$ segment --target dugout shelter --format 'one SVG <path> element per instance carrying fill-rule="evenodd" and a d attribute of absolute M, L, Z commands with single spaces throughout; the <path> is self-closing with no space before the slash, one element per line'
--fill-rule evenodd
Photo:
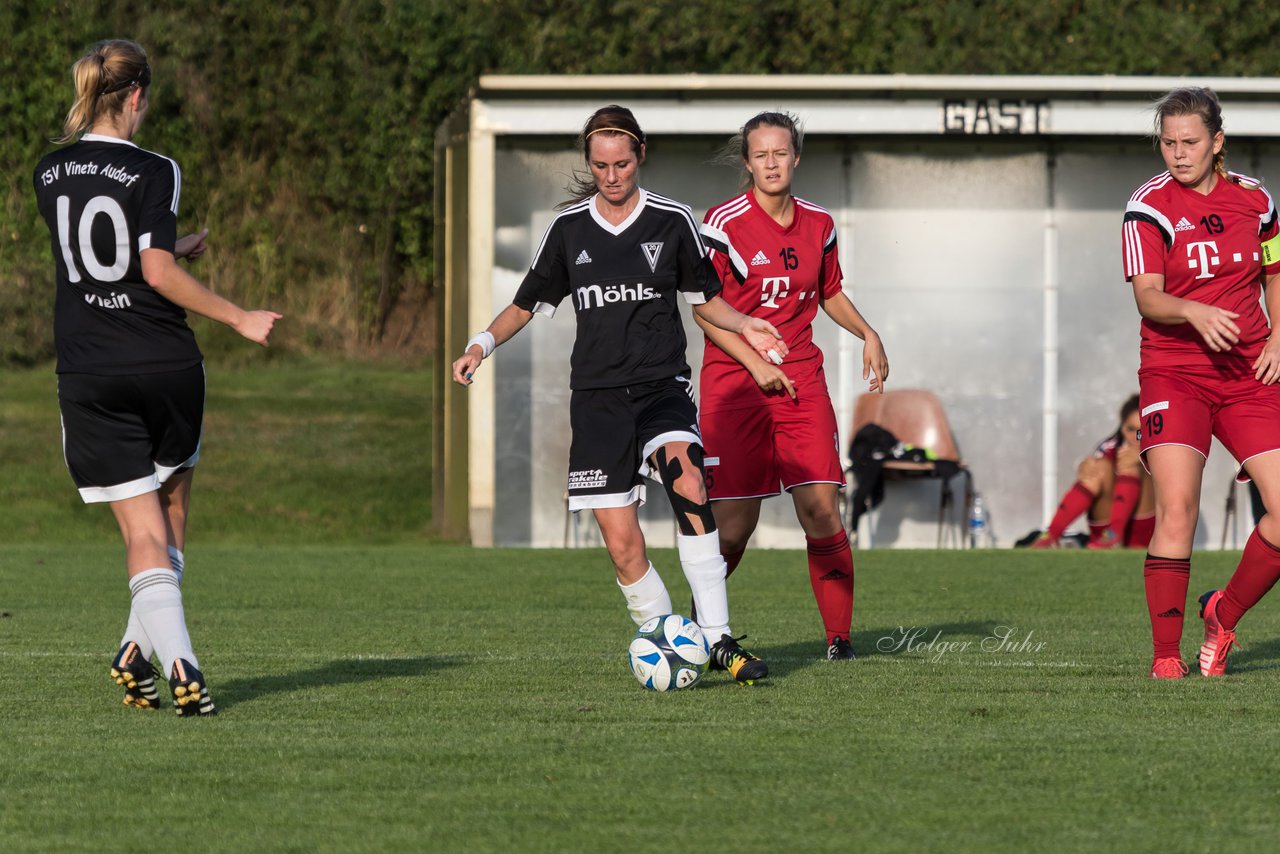
<path fill-rule="evenodd" d="M 592 521 L 567 517 L 564 499 L 568 448 L 568 370 L 575 323 L 567 301 L 551 320 L 540 316 L 488 360 L 469 390 L 450 382 L 448 367 L 470 337 L 511 301 L 573 170 L 584 167 L 573 142 L 584 121 L 597 107 L 614 102 L 631 108 L 649 138 L 641 185 L 687 203 L 697 216 L 737 192 L 738 172 L 708 163 L 737 127 L 762 109 L 787 109 L 802 118 L 806 135 L 794 193 L 829 210 L 836 219 L 846 291 L 882 336 L 891 362 L 890 388 L 929 388 L 942 400 L 988 513 L 997 544 L 1005 545 L 1049 519 L 1079 460 L 1115 427 L 1118 405 L 1137 388 L 1139 316 L 1121 269 L 1121 216 L 1131 191 L 1164 168 L 1151 142 L 1152 101 L 1176 85 L 1211 85 L 1223 103 L 1229 169 L 1266 180 L 1280 175 L 1280 79 L 1027 76 L 766 76 L 736 75 L 528 76 L 483 75 L 465 103 L 438 128 L 436 142 L 437 369 L 433 401 L 434 521 L 441 534 L 480 545 L 551 546 L 598 544 Z M 932 547 L 935 536 L 937 483 L 895 485 L 883 507 L 865 523 L 861 545 Z M 855 397 L 862 390 L 860 344 L 820 313 L 815 326 L 846 451 Z M 1234 461 L 1216 441 L 1205 475 L 1197 548 L 1218 548 Z M 754 546 L 804 547 L 789 498 L 766 501 Z M 640 517 L 652 545 L 674 545 L 674 527 L 664 494 L 653 489 Z M 686 308 L 686 329 L 696 386 L 703 342 Z M 1242 544 L 1250 523 L 1244 512 L 1227 529 L 1227 545 Z"/>

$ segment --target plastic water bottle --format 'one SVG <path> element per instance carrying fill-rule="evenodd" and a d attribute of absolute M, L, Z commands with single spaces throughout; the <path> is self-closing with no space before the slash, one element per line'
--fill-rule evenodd
<path fill-rule="evenodd" d="M 983 498 L 980 494 L 975 494 L 973 498 L 968 521 L 970 547 L 975 548 L 988 546 L 990 536 L 988 515 Z"/>

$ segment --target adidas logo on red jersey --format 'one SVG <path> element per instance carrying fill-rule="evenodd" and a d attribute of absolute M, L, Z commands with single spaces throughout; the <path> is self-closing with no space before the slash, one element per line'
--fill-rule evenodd
<path fill-rule="evenodd" d="M 764 265 L 769 263 L 769 258 L 764 254 L 762 250 L 759 250 L 750 262 L 750 266 L 755 266 Z"/>
<path fill-rule="evenodd" d="M 1174 231 L 1180 232 L 1195 229 L 1195 225 L 1188 221 L 1184 215 L 1176 225 Z"/>

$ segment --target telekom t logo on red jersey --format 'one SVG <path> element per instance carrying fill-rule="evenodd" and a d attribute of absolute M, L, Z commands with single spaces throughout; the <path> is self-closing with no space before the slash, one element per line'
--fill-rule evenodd
<path fill-rule="evenodd" d="M 777 309 L 777 299 L 788 297 L 790 287 L 790 278 L 787 276 L 763 278 L 762 282 L 761 305 Z"/>
<path fill-rule="evenodd" d="M 1209 254 L 1218 252 L 1216 241 L 1201 241 L 1187 244 L 1188 267 L 1193 270 L 1200 270 L 1195 279 L 1203 279 L 1212 278 L 1214 274 L 1210 266 L 1215 267 L 1221 262 L 1218 254 Z"/>

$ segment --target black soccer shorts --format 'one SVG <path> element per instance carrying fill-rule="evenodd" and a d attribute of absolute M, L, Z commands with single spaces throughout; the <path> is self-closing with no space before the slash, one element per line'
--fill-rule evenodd
<path fill-rule="evenodd" d="M 620 507 L 645 501 L 644 476 L 655 477 L 645 460 L 659 447 L 670 442 L 687 442 L 702 445 L 697 425 L 697 409 L 692 397 L 692 385 L 687 374 L 672 378 L 617 388 L 576 390 L 572 393 L 570 407 L 572 437 L 569 458 L 568 494 L 570 511 L 594 508 Z"/>
<path fill-rule="evenodd" d="M 118 376 L 65 373 L 58 376 L 58 393 L 62 419 L 63 446 L 66 465 L 85 503 L 114 502 L 156 490 L 175 472 L 195 466 L 199 455 L 205 393 L 205 377 L 203 364 L 176 371 Z"/>

